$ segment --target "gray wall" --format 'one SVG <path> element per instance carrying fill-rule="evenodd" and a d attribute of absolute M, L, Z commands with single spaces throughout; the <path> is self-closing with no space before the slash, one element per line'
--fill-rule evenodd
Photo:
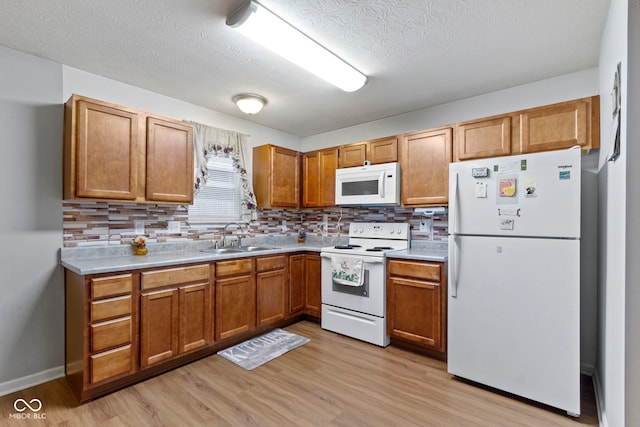
<path fill-rule="evenodd" d="M 0 392 L 60 375 L 64 359 L 63 274 L 58 264 L 58 253 L 62 243 L 62 215 L 61 204 L 62 182 L 62 133 L 63 111 L 60 101 L 62 92 L 62 66 L 57 64 L 0 47 L 0 114 L 2 126 L 2 140 L 0 144 L 0 181 L 2 185 L 3 207 L 0 211 L 0 234 L 2 238 L 0 262 L 1 281 L 0 342 Z M 10 381 L 22 378 L 18 385 Z"/>
<path fill-rule="evenodd" d="M 626 361 L 625 372 L 625 400 L 627 404 L 625 410 L 626 426 L 640 426 L 640 420 L 640 353 L 640 262 L 640 211 L 640 167 L 638 167 L 640 160 L 640 3 L 636 0 L 627 2 L 628 10 L 628 46 L 627 89 L 627 157 L 627 189 L 626 194 L 627 206 L 626 255 L 625 334 L 625 357 Z"/>
<path fill-rule="evenodd" d="M 601 145 L 598 176 L 600 192 L 598 223 L 599 243 L 598 263 L 599 267 L 598 282 L 598 347 L 596 373 L 595 377 L 603 425 L 616 427 L 625 425 L 625 406 L 631 406 L 625 395 L 625 271 L 629 254 L 625 250 L 627 216 L 625 212 L 626 201 L 625 191 L 628 181 L 626 163 L 628 162 L 626 125 L 628 116 L 627 107 L 626 81 L 628 73 L 627 66 L 627 0 L 611 0 L 609 12 L 602 39 L 600 54 L 601 136 Z M 607 161 L 613 150 L 613 124 L 611 95 L 614 73 L 618 62 L 622 62 L 623 90 L 622 104 L 621 153 L 620 158 L 615 162 Z"/>

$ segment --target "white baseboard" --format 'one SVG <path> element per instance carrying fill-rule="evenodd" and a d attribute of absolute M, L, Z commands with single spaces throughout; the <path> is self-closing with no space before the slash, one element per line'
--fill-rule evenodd
<path fill-rule="evenodd" d="M 0 396 L 2 396 L 52 380 L 63 377 L 65 374 L 65 369 L 64 365 L 30 375 L 5 382 L 0 384 Z"/>
<path fill-rule="evenodd" d="M 605 408 L 603 407 L 604 397 L 602 387 L 598 372 L 599 371 L 595 370 L 592 378 L 594 389 L 597 410 L 599 423 L 599 427 L 608 427 L 608 423 L 606 417 L 606 415 L 603 410 Z"/>

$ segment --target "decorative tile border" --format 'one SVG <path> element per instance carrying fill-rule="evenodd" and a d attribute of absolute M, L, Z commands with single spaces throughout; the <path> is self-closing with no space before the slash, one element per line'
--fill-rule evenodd
<path fill-rule="evenodd" d="M 145 230 L 144 234 L 152 242 L 162 243 L 167 242 L 208 240 L 221 240 L 224 225 L 201 226 L 187 224 L 187 206 L 179 205 L 154 205 L 127 203 L 64 201 L 63 206 L 63 247 L 93 246 L 130 244 L 135 236 L 135 221 L 144 221 Z M 254 237 L 262 235 L 287 236 L 295 236 L 301 231 L 320 237 L 324 235 L 347 235 L 350 222 L 410 222 L 413 240 L 447 241 L 447 215 L 435 215 L 431 221 L 433 232 L 420 232 L 420 217 L 414 215 L 412 208 L 386 208 L 382 207 L 344 208 L 337 207 L 322 209 L 267 209 L 258 211 L 257 219 L 252 221 L 240 231 L 236 228 L 230 229 L 230 234 L 240 234 L 244 237 Z M 168 221 L 180 221 L 180 233 L 168 233 Z M 328 230 L 324 231 L 322 226 L 325 213 L 328 217 Z"/>

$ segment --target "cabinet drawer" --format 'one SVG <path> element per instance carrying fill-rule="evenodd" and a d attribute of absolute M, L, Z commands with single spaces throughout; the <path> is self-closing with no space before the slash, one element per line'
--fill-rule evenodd
<path fill-rule="evenodd" d="M 208 282 L 209 274 L 209 264 L 204 264 L 195 266 L 173 268 L 147 272 L 143 272 L 141 278 L 141 289 L 145 290 L 194 282 Z"/>
<path fill-rule="evenodd" d="M 91 340 L 90 351 L 93 353 L 101 351 L 106 349 L 131 343 L 132 341 L 132 326 L 131 317 L 124 318 L 95 324 L 90 326 Z"/>
<path fill-rule="evenodd" d="M 220 277 L 251 273 L 252 269 L 252 258 L 244 258 L 235 260 L 216 262 L 216 277 Z"/>
<path fill-rule="evenodd" d="M 133 274 L 125 274 L 116 276 L 93 278 L 90 280 L 91 298 L 94 299 L 103 298 L 131 293 L 133 288 Z"/>
<path fill-rule="evenodd" d="M 393 276 L 410 277 L 425 280 L 436 282 L 440 282 L 442 265 L 437 263 L 422 263 L 403 261 L 398 261 L 394 260 L 388 262 L 388 270 L 390 275 Z"/>
<path fill-rule="evenodd" d="M 270 257 L 256 258 L 256 272 L 262 272 L 276 270 L 280 270 L 284 269 L 286 264 L 286 260 L 285 256 L 274 256 Z"/>
<path fill-rule="evenodd" d="M 90 373 L 91 383 L 97 383 L 106 379 L 130 372 L 131 366 L 132 349 L 131 345 L 127 345 L 127 346 L 90 356 Z"/>
<path fill-rule="evenodd" d="M 90 309 L 90 322 L 97 322 L 118 317 L 126 316 L 131 314 L 131 307 L 132 297 L 130 295 L 103 300 L 95 301 L 91 302 Z"/>

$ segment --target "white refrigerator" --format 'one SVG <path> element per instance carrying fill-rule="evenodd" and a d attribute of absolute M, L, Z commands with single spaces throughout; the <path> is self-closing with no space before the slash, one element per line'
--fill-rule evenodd
<path fill-rule="evenodd" d="M 580 415 L 580 215 L 581 152 L 575 149 L 461 162 L 450 164 L 449 206 L 448 371 L 454 375 L 561 409 L 574 416 Z"/>

